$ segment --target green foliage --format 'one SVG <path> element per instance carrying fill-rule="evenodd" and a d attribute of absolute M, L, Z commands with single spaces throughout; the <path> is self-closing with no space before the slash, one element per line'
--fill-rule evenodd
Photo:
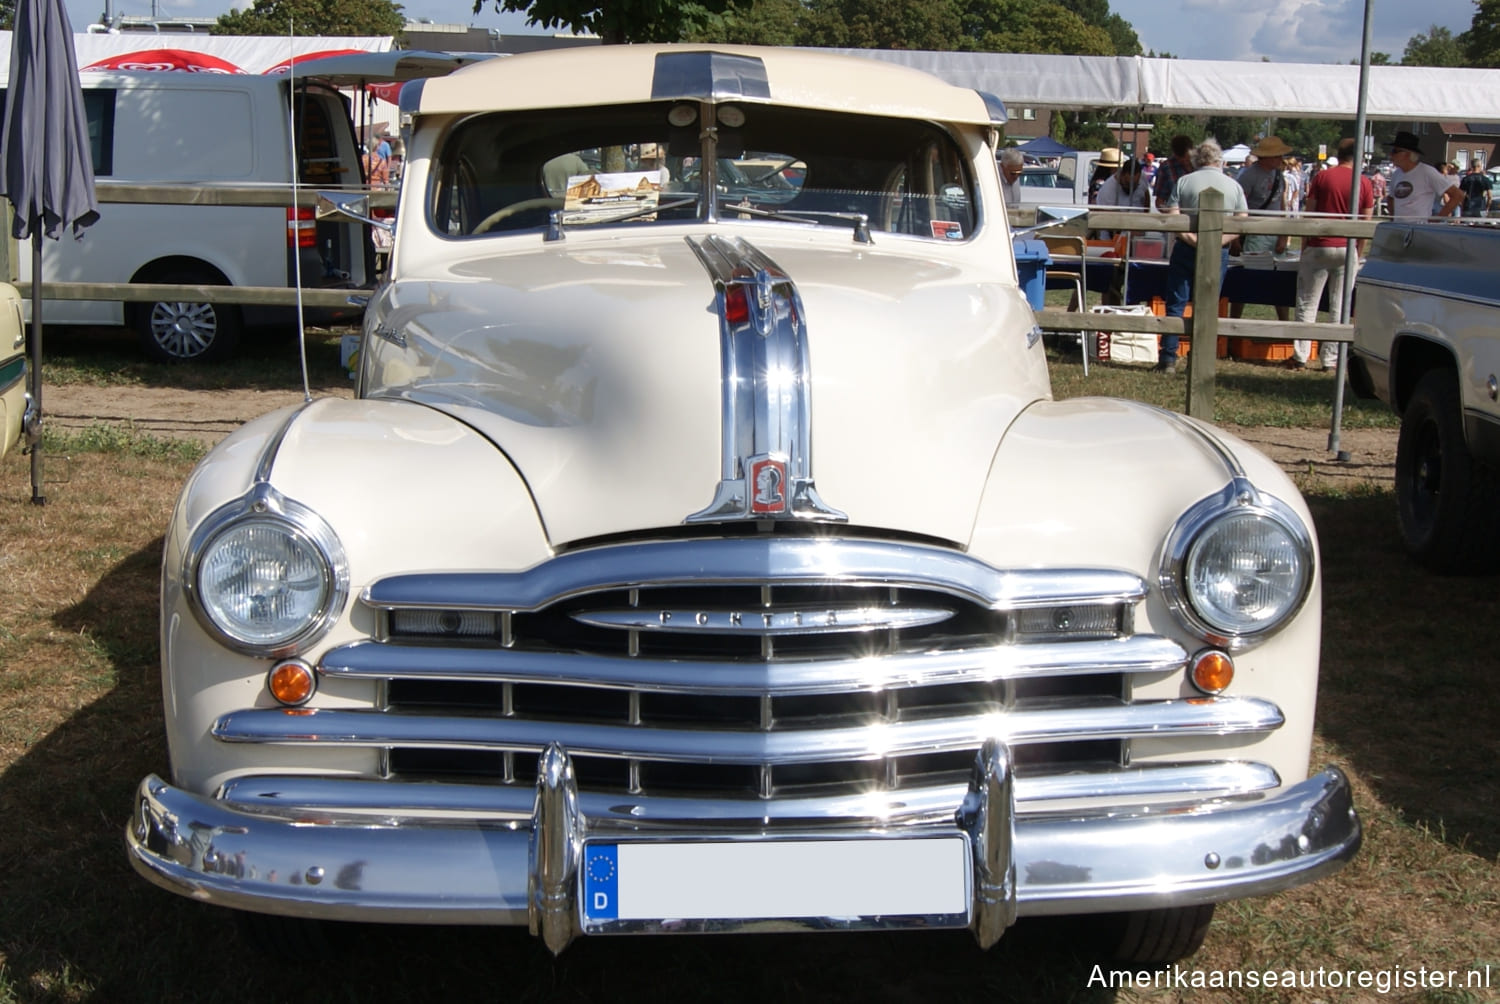
<path fill-rule="evenodd" d="M 705 22 L 680 36 L 683 40 L 802 46 L 1105 55 L 1140 53 L 1139 41 L 1129 23 L 1109 11 L 1108 0 L 802 0 L 735 0 L 721 17 Z M 517 8 L 524 6 L 524 0 L 500 0 Z M 534 20 L 540 5 L 530 6 Z"/>
<path fill-rule="evenodd" d="M 256 0 L 249 9 L 242 11 L 236 8 L 219 17 L 210 34 L 217 35 L 286 35 L 289 31 L 298 36 L 400 36 L 406 22 L 402 6 L 387 0 Z"/>
<path fill-rule="evenodd" d="M 1467 65 L 1467 58 L 1459 39 L 1447 28 L 1434 23 L 1425 34 L 1419 33 L 1409 39 L 1401 60 L 1404 66 L 1459 67 Z"/>
<path fill-rule="evenodd" d="M 15 8 L 14 0 L 0 0 L 0 30 L 12 30 L 14 26 Z"/>
<path fill-rule="evenodd" d="M 1468 65 L 1476 67 L 1500 67 L 1500 0 L 1475 0 L 1477 10 L 1473 16 L 1470 29 L 1460 37 L 1465 49 Z"/>
<path fill-rule="evenodd" d="M 732 5 L 730 0 L 590 0 L 492 0 L 496 11 L 528 14 L 527 25 L 598 35 L 605 43 L 650 42 L 675 42 L 706 33 L 711 37 L 723 31 L 724 12 Z M 478 14 L 485 8 L 488 0 L 474 0 L 473 11 Z"/>

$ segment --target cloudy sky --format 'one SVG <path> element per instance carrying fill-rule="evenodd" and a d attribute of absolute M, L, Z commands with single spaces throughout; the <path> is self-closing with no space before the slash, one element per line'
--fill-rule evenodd
<path fill-rule="evenodd" d="M 1366 0 L 1111 0 L 1111 8 L 1134 26 L 1145 50 L 1171 53 L 1181 58 L 1248 60 L 1267 58 L 1274 62 L 1344 63 L 1360 58 Z M 1401 0 L 1369 0 L 1373 8 L 1372 50 L 1388 52 L 1396 62 L 1410 38 L 1436 24 L 1457 34 L 1469 28 L 1475 9 L 1474 0 L 1424 0 L 1420 4 Z"/>
<path fill-rule="evenodd" d="M 1253 60 L 1267 58 L 1275 62 L 1346 62 L 1359 58 L 1365 0 L 1111 0 L 1112 9 L 1134 25 L 1145 50 L 1171 53 L 1181 58 Z M 1468 28 L 1475 9 L 1473 0 L 1369 0 L 1374 10 L 1372 48 L 1398 59 L 1411 35 L 1427 32 L 1433 23 L 1451 29 L 1455 34 Z M 472 0 L 400 0 L 408 18 L 430 18 L 433 22 L 497 28 L 506 33 L 530 33 L 522 15 L 499 15 L 490 3 L 483 14 L 472 14 Z M 232 7 L 248 8 L 254 0 L 156 0 L 156 14 L 165 17 L 216 17 Z M 67 0 L 70 18 L 76 31 L 100 19 L 105 0 Z M 116 14 L 147 16 L 153 13 L 152 0 L 113 0 Z"/>

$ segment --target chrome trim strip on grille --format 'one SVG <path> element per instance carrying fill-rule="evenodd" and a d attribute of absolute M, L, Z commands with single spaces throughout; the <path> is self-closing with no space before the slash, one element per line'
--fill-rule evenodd
<path fill-rule="evenodd" d="M 362 594 L 363 603 L 385 611 L 398 608 L 536 610 L 570 596 L 613 589 L 683 585 L 819 585 L 929 588 L 963 597 L 992 609 L 1014 609 L 1088 602 L 1136 602 L 1148 595 L 1145 581 L 1133 573 L 1103 569 L 1034 569 L 1000 570 L 955 550 L 867 539 L 763 538 L 663 541 L 613 545 L 565 553 L 530 569 L 516 572 L 425 573 L 390 576 L 370 584 Z"/>
<path fill-rule="evenodd" d="M 435 715 L 399 715 L 358 710 L 252 709 L 232 712 L 217 719 L 210 733 L 220 741 L 298 745 L 535 751 L 557 741 L 577 756 L 744 765 L 817 763 L 832 760 L 862 761 L 894 756 L 972 749 L 994 736 L 1010 744 L 1197 735 L 1236 735 L 1266 733 L 1280 727 L 1284 719 L 1276 705 L 1254 698 L 1194 698 L 1177 700 L 1012 711 L 936 719 L 863 724 L 847 728 L 798 729 L 770 732 L 644 728 L 638 726 Z"/>
<path fill-rule="evenodd" d="M 600 628 L 676 633 L 772 636 L 799 635 L 879 630 L 896 630 L 932 625 L 952 618 L 953 611 L 943 608 L 856 606 L 843 605 L 794 610 L 760 609 L 736 610 L 684 609 L 651 611 L 640 609 L 581 611 L 569 615 L 579 622 Z"/>
<path fill-rule="evenodd" d="M 284 815 L 301 809 L 404 818 L 455 816 L 467 819 L 517 819 L 531 816 L 535 795 L 532 785 L 435 783 L 282 775 L 240 777 L 223 785 L 216 796 L 240 810 Z M 967 785 L 959 782 L 894 790 L 808 797 L 780 796 L 769 799 L 650 796 L 579 792 L 579 808 L 592 824 L 609 821 L 625 825 L 676 822 L 711 822 L 737 820 L 883 820 L 891 823 L 951 817 L 963 797 Z M 1016 802 L 1044 812 L 1049 801 L 1109 798 L 1112 806 L 1126 806 L 1155 797 L 1180 795 L 1197 803 L 1275 789 L 1282 782 L 1273 768 L 1257 762 L 1232 761 L 1142 766 L 1104 771 L 1016 777 Z"/>
<path fill-rule="evenodd" d="M 363 679 L 393 678 L 554 684 L 639 691 L 739 696 L 782 696 L 891 690 L 900 688 L 1069 675 L 1166 672 L 1181 669 L 1188 653 L 1173 640 L 1149 634 L 1121 639 L 1002 646 L 971 652 L 921 652 L 876 657 L 770 663 L 714 662 L 601 657 L 571 653 L 518 652 L 504 649 L 356 643 L 326 652 L 318 668 L 328 676 Z"/>
<path fill-rule="evenodd" d="M 792 279 L 772 260 L 743 239 L 712 236 L 685 238 L 714 282 L 720 325 L 722 411 L 721 480 L 708 507 L 685 518 L 687 523 L 745 519 L 789 519 L 847 521 L 847 515 L 824 504 L 814 487 L 811 453 L 810 365 L 805 312 Z"/>

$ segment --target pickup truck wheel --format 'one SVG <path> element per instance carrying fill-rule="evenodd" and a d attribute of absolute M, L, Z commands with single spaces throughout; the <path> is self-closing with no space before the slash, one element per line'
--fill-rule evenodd
<path fill-rule="evenodd" d="M 156 301 L 132 305 L 130 318 L 140 340 L 143 351 L 155 361 L 171 363 L 190 362 L 215 362 L 227 357 L 238 343 L 242 326 L 239 308 L 233 304 L 177 301 Z M 223 279 L 201 272 L 187 270 L 154 275 L 145 281 L 175 284 L 224 285 Z"/>
<path fill-rule="evenodd" d="M 1459 573 L 1493 569 L 1500 541 L 1500 521 L 1494 513 L 1500 498 L 1500 471 L 1473 458 L 1465 444 L 1461 401 L 1456 373 L 1439 368 L 1422 376 L 1405 410 L 1398 442 L 1395 474 L 1400 525 L 1406 549 L 1421 565 L 1440 573 Z"/>
<path fill-rule="evenodd" d="M 1145 910 L 1099 917 L 1105 926 L 1100 946 L 1112 961 L 1150 965 L 1174 963 L 1196 953 L 1204 941 L 1215 911 L 1215 904 L 1210 903 L 1196 906 Z"/>

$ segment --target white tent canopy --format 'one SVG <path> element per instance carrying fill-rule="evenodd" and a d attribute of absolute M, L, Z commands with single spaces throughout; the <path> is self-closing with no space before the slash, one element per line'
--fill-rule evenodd
<path fill-rule="evenodd" d="M 145 50 L 160 49 L 179 49 L 216 56 L 252 74 L 259 73 L 294 56 L 298 58 L 332 50 L 358 50 L 370 52 L 385 52 L 393 46 L 391 36 L 297 36 L 292 38 L 255 36 L 215 36 L 202 33 L 166 33 L 124 32 L 119 34 L 97 33 L 74 33 L 74 46 L 78 64 L 82 67 L 108 58 Z M 4 30 L 0 35 L 0 67 L 7 66 L 12 33 Z"/>
<path fill-rule="evenodd" d="M 884 60 L 931 72 L 955 84 L 988 92 L 1013 107 L 1126 109 L 1145 114 L 1171 113 L 1354 119 L 1358 107 L 1358 65 L 1299 64 L 1119 57 L 844 49 L 847 54 Z M 1440 120 L 1500 123 L 1500 70 L 1393 66 L 1370 67 L 1367 118 L 1399 121 Z"/>

